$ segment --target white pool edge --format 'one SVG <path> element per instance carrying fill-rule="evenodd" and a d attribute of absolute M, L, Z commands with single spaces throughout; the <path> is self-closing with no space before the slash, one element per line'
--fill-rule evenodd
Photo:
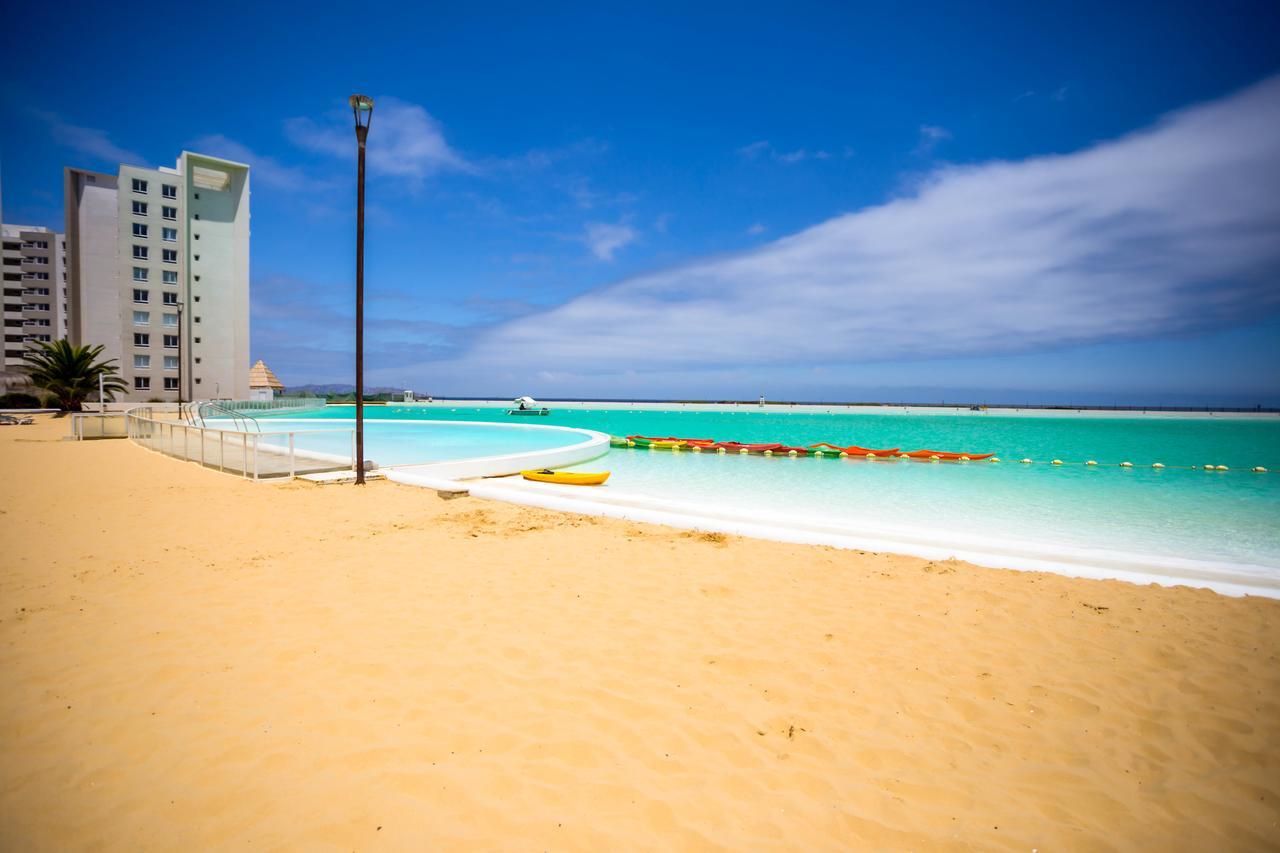
<path fill-rule="evenodd" d="M 544 485 L 539 488 L 525 488 L 499 480 L 466 482 L 422 473 L 407 475 L 388 471 L 388 478 L 400 483 L 449 492 L 468 491 L 473 497 L 572 513 L 612 517 L 688 530 L 724 533 L 765 540 L 873 552 L 902 554 L 933 560 L 958 559 L 988 568 L 1046 572 L 1064 576 L 1101 580 L 1115 580 L 1144 585 L 1203 587 L 1230 596 L 1253 595 L 1280 599 L 1280 586 L 1258 583 L 1237 573 L 1215 578 L 1211 572 L 1196 569 L 1192 560 L 1181 566 L 1163 566 L 1143 571 L 985 550 L 981 548 L 926 543 L 844 532 L 832 532 L 832 524 L 770 523 L 748 518 L 731 519 L 682 504 L 672 504 L 646 497 L 610 494 L 608 498 L 594 497 L 588 487 L 577 487 L 582 493 L 565 491 L 575 487 Z"/>

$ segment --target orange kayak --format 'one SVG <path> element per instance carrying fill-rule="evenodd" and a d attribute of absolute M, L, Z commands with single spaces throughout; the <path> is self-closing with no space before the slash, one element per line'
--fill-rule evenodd
<path fill-rule="evenodd" d="M 847 446 L 843 447 L 824 442 L 809 446 L 814 449 L 827 448 L 835 451 L 844 452 L 851 456 L 863 456 L 872 455 L 878 457 L 889 457 L 898 453 L 901 448 L 883 449 L 872 449 L 854 445 Z"/>
<path fill-rule="evenodd" d="M 988 458 L 994 455 L 993 453 L 981 454 L 977 454 L 937 451 L 932 450 L 919 450 L 902 454 L 910 458 L 917 459 L 931 459 L 936 456 L 939 460 L 950 461 L 957 461 L 964 457 L 970 460 L 980 460 Z"/>

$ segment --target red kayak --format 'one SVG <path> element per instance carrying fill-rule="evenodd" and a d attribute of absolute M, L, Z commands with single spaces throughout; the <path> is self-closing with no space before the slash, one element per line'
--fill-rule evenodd
<path fill-rule="evenodd" d="M 852 445 L 844 447 L 837 446 L 833 444 L 823 442 L 809 446 L 815 449 L 821 449 L 825 448 L 839 452 L 844 452 L 851 456 L 863 456 L 872 455 L 878 457 L 889 457 L 898 453 L 901 448 L 883 449 L 873 449 Z"/>
<path fill-rule="evenodd" d="M 950 461 L 958 461 L 961 457 L 965 457 L 970 460 L 980 460 L 988 458 L 994 455 L 993 453 L 981 454 L 976 454 L 936 451 L 932 450 L 918 450 L 903 454 L 910 458 L 917 459 L 931 459 L 936 456 L 939 460 Z"/>

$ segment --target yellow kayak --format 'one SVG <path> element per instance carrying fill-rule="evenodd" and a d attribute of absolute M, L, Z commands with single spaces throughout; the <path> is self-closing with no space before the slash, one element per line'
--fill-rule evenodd
<path fill-rule="evenodd" d="M 540 470 L 527 470 L 521 472 L 522 477 L 527 480 L 575 485 L 601 485 L 609 478 L 611 472 L 603 472 L 585 473 L 562 471 L 554 471 L 547 469 Z"/>

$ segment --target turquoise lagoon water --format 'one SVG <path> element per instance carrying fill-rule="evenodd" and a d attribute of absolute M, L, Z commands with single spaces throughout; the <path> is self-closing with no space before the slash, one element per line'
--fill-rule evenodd
<path fill-rule="evenodd" d="M 905 531 L 927 532 L 936 541 L 1020 540 L 1062 555 L 1104 551 L 1132 556 L 1134 563 L 1193 561 L 1207 570 L 1232 569 L 1280 583 L 1280 474 L 1249 472 L 1254 465 L 1280 470 L 1280 419 L 1142 417 L 946 415 L 874 411 L 840 414 L 564 409 L 536 419 L 539 424 L 588 428 L 617 435 L 639 434 L 808 445 L 820 441 L 876 447 L 924 448 L 1000 455 L 1002 463 L 945 464 L 680 453 L 614 448 L 606 457 L 578 467 L 614 471 L 607 490 L 686 504 L 704 504 L 758 515 L 771 513 L 900 534 Z M 513 422 L 500 408 L 368 407 L 372 436 L 380 423 L 411 418 Z M 309 423 L 351 416 L 350 408 L 334 407 L 304 416 Z M 1025 456 L 1043 463 L 1055 458 L 1074 463 L 1095 459 L 1099 467 L 1016 463 Z M 1208 464 L 1229 466 L 1227 473 L 1188 469 Z M 395 452 L 384 463 L 409 455 Z M 1155 461 L 1170 467 L 1152 470 Z"/>

